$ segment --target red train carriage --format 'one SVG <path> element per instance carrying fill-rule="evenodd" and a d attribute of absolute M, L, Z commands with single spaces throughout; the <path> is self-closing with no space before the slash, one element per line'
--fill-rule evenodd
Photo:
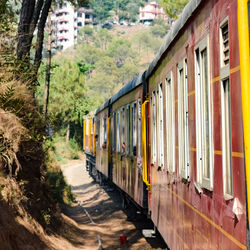
<path fill-rule="evenodd" d="M 154 223 L 171 249 L 245 249 L 247 242 L 244 153 L 240 68 L 237 11 L 238 6 L 236 0 L 219 0 L 217 1 L 190 1 L 168 35 L 165 43 L 162 47 L 160 53 L 150 66 L 147 72 L 149 96 L 150 120 L 150 144 L 148 149 L 150 153 L 149 169 L 151 189 L 149 207 Z"/>
<path fill-rule="evenodd" d="M 96 169 L 111 180 L 141 206 L 146 208 L 148 200 L 148 209 L 154 223 L 171 249 L 246 249 L 249 245 L 247 210 L 250 194 L 250 108 L 250 93 L 249 26 L 250 0 L 191 0 L 184 10 L 182 15 L 172 28 L 158 54 L 145 73 L 132 81 L 98 109 L 92 125 L 95 132 L 89 132 L 90 139 L 86 138 L 84 144 L 93 142 L 93 146 L 85 146 L 86 151 L 90 148 L 90 155 L 94 156 L 96 142 Z M 93 131 L 84 125 L 84 131 Z"/>

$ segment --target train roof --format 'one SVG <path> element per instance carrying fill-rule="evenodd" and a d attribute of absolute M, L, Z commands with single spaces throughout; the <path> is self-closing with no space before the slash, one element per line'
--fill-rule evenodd
<path fill-rule="evenodd" d="M 142 73 L 141 73 L 137 76 L 131 81 L 122 88 L 114 95 L 103 104 L 102 106 L 98 107 L 95 113 L 96 114 L 97 114 L 106 108 L 111 104 L 112 104 L 120 98 L 134 89 L 138 86 L 142 84 L 145 74 L 145 72 L 144 72 Z"/>
<path fill-rule="evenodd" d="M 174 23 L 172 27 L 168 33 L 164 42 L 160 48 L 156 56 L 149 66 L 147 71 L 146 72 L 146 78 L 150 77 L 151 73 L 152 74 L 160 60 L 162 59 L 164 53 L 169 47 L 174 40 L 180 32 L 181 30 L 193 14 L 197 9 L 198 7 L 204 0 L 190 0 L 190 1 L 185 7 L 182 12 L 182 13 L 175 23 Z"/>
<path fill-rule="evenodd" d="M 97 114 L 101 111 L 108 107 L 110 103 L 110 99 L 108 99 L 105 103 L 97 108 L 95 114 Z"/>

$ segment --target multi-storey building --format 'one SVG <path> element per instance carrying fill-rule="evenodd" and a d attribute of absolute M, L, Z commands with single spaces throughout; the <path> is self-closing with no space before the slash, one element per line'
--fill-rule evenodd
<path fill-rule="evenodd" d="M 56 8 L 51 16 L 53 33 L 53 48 L 63 50 L 74 45 L 77 41 L 78 31 L 85 25 L 91 25 L 94 23 L 93 10 L 88 7 L 75 8 L 69 3 L 64 3 L 60 8 Z"/>
<path fill-rule="evenodd" d="M 158 3 L 153 1 L 154 2 L 147 2 L 144 7 L 140 7 L 139 12 L 139 18 L 140 22 L 144 23 L 147 22 L 152 22 L 155 18 L 159 18 L 159 17 L 164 19 L 168 19 L 168 17 L 165 13 L 163 9 Z"/>

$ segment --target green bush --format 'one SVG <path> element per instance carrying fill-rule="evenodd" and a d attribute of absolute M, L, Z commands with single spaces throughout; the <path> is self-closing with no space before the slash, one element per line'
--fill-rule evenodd
<path fill-rule="evenodd" d="M 61 203 L 71 204 L 74 201 L 75 197 L 73 193 L 71 191 L 70 186 L 66 183 L 63 175 L 61 171 L 51 171 L 53 172 L 48 171 L 46 174 L 46 180 L 49 185 L 50 185 L 52 193 L 52 197 L 56 202 Z"/>
<path fill-rule="evenodd" d="M 78 150 L 79 152 L 79 147 L 75 139 L 70 139 L 68 143 L 69 148 L 70 152 L 70 158 L 75 159 L 79 159 Z"/>

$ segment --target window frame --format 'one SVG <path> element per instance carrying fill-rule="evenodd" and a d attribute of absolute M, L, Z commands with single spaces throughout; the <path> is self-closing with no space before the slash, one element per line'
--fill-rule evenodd
<path fill-rule="evenodd" d="M 179 62 L 177 66 L 178 82 L 178 134 L 179 156 L 179 173 L 181 177 L 188 180 L 190 178 L 189 159 L 189 147 L 188 114 L 188 88 L 187 83 L 188 85 L 187 76 L 187 58 L 185 57 L 184 59 Z M 181 71 L 183 75 L 181 76 Z M 184 86 L 179 86 L 182 84 Z M 182 77 L 182 81 L 181 82 L 181 77 Z M 182 119 L 182 123 L 180 122 Z M 180 166 L 184 166 L 183 168 Z"/>
<path fill-rule="evenodd" d="M 166 76 L 165 79 L 165 91 L 166 101 L 165 103 L 166 109 L 165 113 L 166 117 L 166 139 L 167 137 L 166 144 L 166 155 L 167 169 L 170 173 L 174 173 L 176 169 L 175 166 L 175 106 L 174 89 L 173 74 L 171 70 Z"/>
<path fill-rule="evenodd" d="M 117 111 L 116 128 L 117 135 L 116 138 L 116 152 L 119 153 L 120 151 L 120 112 L 119 110 Z"/>
<path fill-rule="evenodd" d="M 159 146 L 158 152 L 159 150 L 158 161 L 158 166 L 161 166 L 159 167 L 164 168 L 164 110 L 163 91 L 163 85 L 161 82 L 158 87 L 158 125 L 158 143 L 157 143 Z"/>
<path fill-rule="evenodd" d="M 136 156 L 137 154 L 137 102 L 135 101 L 131 103 L 132 110 L 131 111 L 131 142 L 131 154 L 132 156 Z"/>
<path fill-rule="evenodd" d="M 103 139 L 102 144 L 105 144 L 103 143 L 107 144 L 107 118 L 105 117 L 103 117 Z"/>
<path fill-rule="evenodd" d="M 130 146 L 131 148 L 130 143 L 131 143 L 130 140 L 131 126 L 130 122 L 131 118 L 130 111 L 130 104 L 127 104 L 126 109 L 126 143 L 125 141 L 126 145 L 126 152 L 129 156 L 130 152 Z"/>
<path fill-rule="evenodd" d="M 140 97 L 137 102 L 138 102 L 137 108 L 138 107 L 137 123 L 138 127 L 137 131 L 138 137 L 137 136 L 138 140 L 138 149 L 137 151 L 138 157 L 142 157 L 142 106 L 141 108 L 142 102 Z"/>
<path fill-rule="evenodd" d="M 151 125 L 152 130 L 151 131 L 151 161 L 154 165 L 156 163 L 157 159 L 156 145 L 156 141 L 157 133 L 156 135 L 157 127 L 156 129 L 157 125 L 156 119 L 157 121 L 156 110 L 156 92 L 154 89 L 151 94 L 151 114 L 153 115 L 149 116 L 152 118 Z"/>
<path fill-rule="evenodd" d="M 113 124 L 112 128 L 113 130 L 112 135 L 113 135 L 112 150 L 114 152 L 116 152 L 116 137 L 117 139 L 116 128 L 117 124 L 116 123 L 116 112 L 113 112 Z"/>
<path fill-rule="evenodd" d="M 213 166 L 214 158 L 213 141 L 212 118 L 212 107 L 210 81 L 211 77 L 210 72 L 210 68 L 209 37 L 207 36 L 194 47 L 195 68 L 195 97 L 196 119 L 196 160 L 197 174 L 196 179 L 199 184 L 203 187 L 211 191 L 213 190 Z M 206 49 L 207 69 L 206 73 L 203 72 L 203 54 Z M 206 136 L 207 130 L 208 128 L 208 144 L 204 143 L 206 140 Z M 204 115 L 204 110 L 207 109 L 208 116 L 206 118 Z M 205 171 L 209 171 L 209 177 L 205 177 Z M 207 74 L 207 81 L 202 77 Z M 209 157 L 209 162 L 206 162 L 206 157 Z M 203 152 L 205 151 L 209 150 L 207 154 Z M 207 105 L 203 103 L 207 100 Z M 207 94 L 205 91 L 207 88 Z M 206 122 L 207 124 L 209 125 L 205 126 Z M 208 118 L 208 123 L 206 121 Z"/>
<path fill-rule="evenodd" d="M 233 198 L 234 191 L 233 184 L 233 175 L 232 152 L 232 131 L 231 126 L 232 122 L 231 117 L 231 90 L 230 67 L 230 36 L 229 38 L 230 32 L 228 28 L 228 40 L 229 46 L 228 44 L 229 54 L 229 61 L 227 65 L 224 65 L 223 60 L 223 45 L 222 30 L 227 24 L 229 28 L 229 17 L 226 17 L 220 24 L 220 60 L 220 74 L 221 96 L 221 112 L 222 146 L 222 162 L 223 184 L 223 194 L 226 201 Z M 227 85 L 225 90 L 224 82 L 228 81 Z M 231 175 L 228 178 L 228 169 Z M 230 185 L 230 191 L 226 188 Z"/>

